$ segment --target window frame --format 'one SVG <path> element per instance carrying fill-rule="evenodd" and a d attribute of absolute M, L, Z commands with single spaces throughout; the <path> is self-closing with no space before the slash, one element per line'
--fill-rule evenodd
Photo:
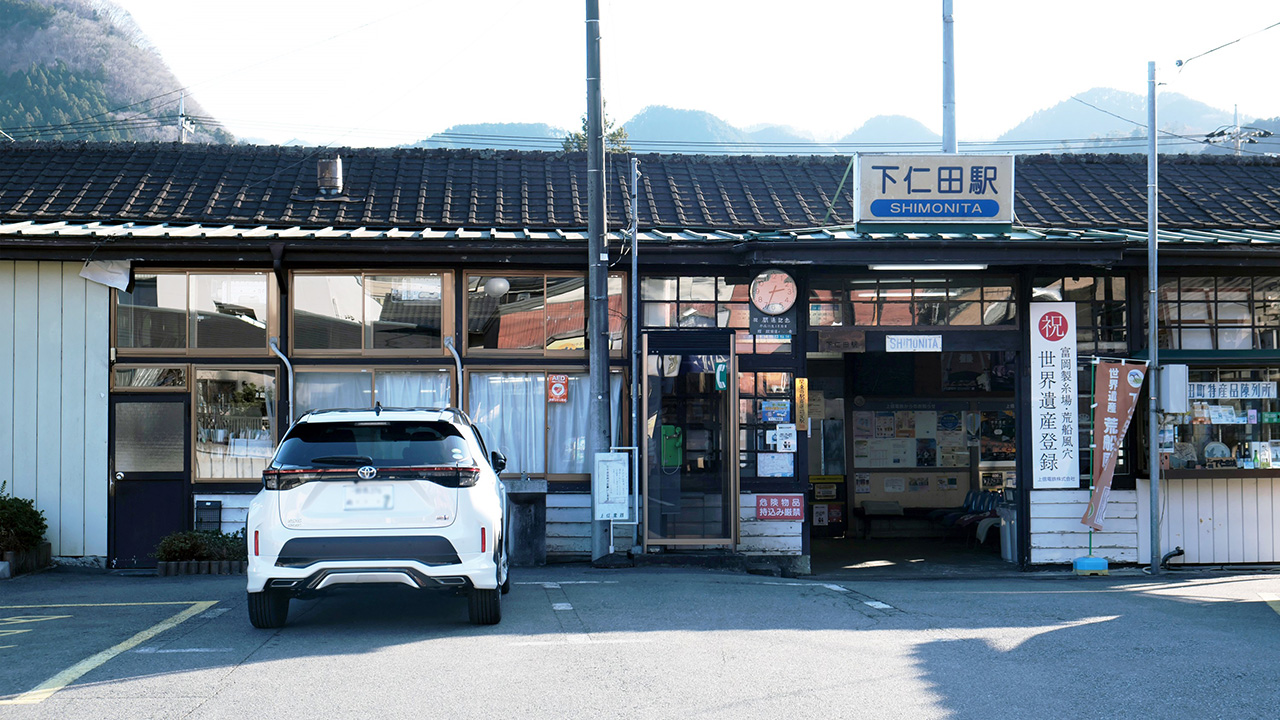
<path fill-rule="evenodd" d="M 294 379 L 296 384 L 298 376 L 323 372 L 338 373 L 345 373 L 354 375 L 367 374 L 369 378 L 369 390 L 371 401 L 368 409 L 373 409 L 374 403 L 378 403 L 376 377 L 379 372 L 442 372 L 447 374 L 449 379 L 450 407 L 461 407 L 456 404 L 457 382 L 455 367 L 448 365 L 364 365 L 340 364 L 342 365 L 307 365 L 294 367 Z M 297 408 L 290 408 L 296 414 L 289 422 L 295 422 L 300 416 Z"/>
<path fill-rule="evenodd" d="M 279 323 L 280 293 L 270 269 L 232 269 L 214 268 L 197 270 L 178 268 L 135 268 L 134 275 L 182 275 L 186 281 L 184 315 L 185 328 L 183 346 L 167 348 L 151 348 L 121 347 L 118 343 L 120 302 L 118 289 L 112 289 L 110 309 L 110 346 L 119 357 L 136 358 L 141 362 L 153 357 L 195 357 L 222 358 L 245 357 L 271 357 L 270 339 L 279 335 Z M 192 276 L 238 276 L 261 276 L 266 284 L 267 304 L 263 347 L 225 348 L 213 348 L 193 347 L 191 343 L 191 296 L 193 287 Z"/>
<path fill-rule="evenodd" d="M 554 365 L 542 367 L 532 367 L 525 365 L 494 365 L 464 368 L 463 383 L 463 402 L 457 406 L 467 414 L 483 436 L 483 432 L 471 413 L 471 387 L 470 378 L 473 373 L 515 373 L 532 374 L 541 373 L 545 379 L 552 374 L 585 375 L 589 377 L 589 368 L 572 365 Z M 584 473 L 550 473 L 551 430 L 546 411 L 547 401 L 545 395 L 542 399 L 543 411 L 543 471 L 539 473 L 527 472 L 504 472 L 499 475 L 504 478 L 539 477 L 546 479 L 548 483 L 580 482 L 592 478 L 590 469 Z M 617 375 L 623 380 L 618 406 L 613 411 L 618 414 L 618 430 L 619 442 L 624 444 L 630 433 L 630 400 L 626 369 L 610 367 L 610 377 Z M 588 435 L 592 429 L 586 428 Z"/>

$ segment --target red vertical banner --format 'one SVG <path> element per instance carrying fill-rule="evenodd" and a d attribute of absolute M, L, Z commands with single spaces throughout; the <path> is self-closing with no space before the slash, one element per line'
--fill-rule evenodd
<path fill-rule="evenodd" d="M 1130 424 L 1146 373 L 1146 364 L 1141 362 L 1105 360 L 1095 363 L 1093 422 L 1093 443 L 1091 471 L 1093 486 L 1088 507 L 1080 522 L 1095 530 L 1102 530 L 1106 509 L 1119 451 Z"/>

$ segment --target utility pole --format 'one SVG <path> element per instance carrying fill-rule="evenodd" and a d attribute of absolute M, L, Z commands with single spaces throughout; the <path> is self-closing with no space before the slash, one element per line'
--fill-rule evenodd
<path fill-rule="evenodd" d="M 608 452 L 611 448 L 609 381 L 609 327 L 607 281 L 608 262 L 604 165 L 603 102 L 601 93 L 599 0 L 586 0 L 586 16 L 588 113 L 587 141 L 588 145 L 588 295 L 589 299 L 587 340 L 591 399 L 590 420 L 591 431 L 588 437 L 589 465 L 592 472 L 592 560 L 598 560 L 607 555 L 610 542 L 608 521 L 597 519 L 596 484 L 605 480 L 595 476 L 595 458 L 598 453 Z"/>
<path fill-rule="evenodd" d="M 1149 368 L 1148 377 L 1149 399 L 1149 454 L 1150 496 L 1149 509 L 1150 519 L 1151 575 L 1159 574 L 1161 555 L 1160 541 L 1159 466 L 1159 441 L 1160 419 L 1158 337 L 1157 331 L 1158 275 L 1158 178 L 1157 155 L 1156 74 L 1155 62 L 1148 62 L 1148 156 L 1147 160 L 1148 266 L 1148 332 Z"/>
<path fill-rule="evenodd" d="M 955 83 L 954 60 L 954 25 L 952 0 L 943 0 L 943 117 L 942 152 L 953 154 L 957 153 L 957 142 L 955 122 Z"/>
<path fill-rule="evenodd" d="M 179 128 L 179 142 L 185 145 L 187 138 L 187 122 L 185 112 L 185 92 L 180 94 L 178 118 Z"/>

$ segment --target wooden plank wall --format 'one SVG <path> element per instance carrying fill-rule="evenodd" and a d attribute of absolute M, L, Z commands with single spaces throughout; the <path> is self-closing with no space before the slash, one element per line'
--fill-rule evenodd
<path fill-rule="evenodd" d="M 55 556 L 105 556 L 107 552 L 107 398 L 109 386 L 109 288 L 79 278 L 80 263 L 0 261 L 0 308 L 9 307 L 12 312 L 0 310 L 0 479 L 9 481 L 8 492 L 34 500 L 49 522 L 48 538 Z"/>
<path fill-rule="evenodd" d="M 547 497 L 546 522 L 546 549 L 549 556 L 566 556 L 590 558 L 592 550 L 591 525 L 591 496 L 585 493 L 575 494 L 549 493 Z"/>
<path fill-rule="evenodd" d="M 1031 564 L 1050 564 L 1071 563 L 1075 558 L 1089 554 L 1089 529 L 1080 522 L 1088 503 L 1089 490 L 1032 490 L 1031 495 Z M 1104 523 L 1106 530 L 1093 533 L 1093 555 L 1119 563 L 1139 563 L 1138 530 L 1139 510 L 1135 491 L 1116 490 L 1111 493 Z"/>
<path fill-rule="evenodd" d="M 757 520 L 756 515 L 756 495 L 743 493 L 740 497 L 740 534 L 737 552 L 747 555 L 802 555 L 802 521 L 767 520 Z"/>
<path fill-rule="evenodd" d="M 1280 528 L 1275 527 L 1280 520 L 1280 478 L 1206 478 L 1205 479 L 1163 480 L 1161 486 L 1160 529 L 1162 554 L 1181 546 L 1186 554 L 1170 560 L 1170 564 L 1244 564 L 1280 562 Z M 1149 518 L 1150 493 L 1148 481 L 1140 481 L 1138 494 L 1141 517 Z M 1145 561 L 1150 560 L 1149 530 L 1140 534 L 1139 552 Z"/>

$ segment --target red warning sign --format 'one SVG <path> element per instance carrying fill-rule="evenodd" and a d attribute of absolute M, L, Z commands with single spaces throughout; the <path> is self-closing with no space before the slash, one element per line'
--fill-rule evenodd
<path fill-rule="evenodd" d="M 552 374 L 548 376 L 547 393 L 547 401 L 551 403 L 567 403 L 568 395 L 568 374 Z"/>

